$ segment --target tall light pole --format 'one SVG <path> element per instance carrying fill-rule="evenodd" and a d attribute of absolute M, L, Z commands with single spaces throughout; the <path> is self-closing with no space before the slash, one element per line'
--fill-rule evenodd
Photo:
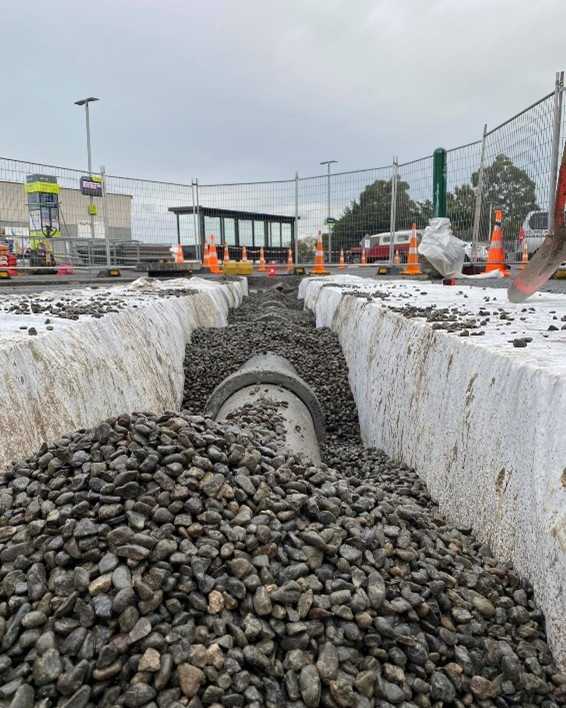
<path fill-rule="evenodd" d="M 91 145 L 90 128 L 89 105 L 90 102 L 98 101 L 99 99 L 95 97 L 89 97 L 74 102 L 76 106 L 85 106 L 86 133 L 87 141 L 88 172 L 89 180 L 92 175 L 92 156 Z M 93 209 L 93 197 L 90 195 L 90 216 L 91 238 L 95 239 L 95 229 Z"/>
<path fill-rule="evenodd" d="M 327 193 L 327 226 L 328 240 L 329 262 L 330 264 L 332 261 L 332 254 L 331 231 L 331 226 L 330 222 L 331 216 L 331 165 L 337 163 L 337 160 L 330 160 L 326 161 L 323 161 L 319 164 L 323 165 L 327 165 L 328 172 Z"/>

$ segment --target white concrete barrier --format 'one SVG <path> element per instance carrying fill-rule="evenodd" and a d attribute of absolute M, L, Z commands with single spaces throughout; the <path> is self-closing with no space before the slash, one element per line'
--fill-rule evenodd
<path fill-rule="evenodd" d="M 197 278 L 166 281 L 160 287 L 159 282 L 141 279 L 130 286 L 106 291 L 126 304 L 123 310 L 96 319 L 86 316 L 76 321 L 52 318 L 53 331 L 47 331 L 45 325 L 46 315 L 25 315 L 0 312 L 0 380 L 2 405 L 0 409 L 0 472 L 13 460 L 23 458 L 37 450 L 44 441 L 51 441 L 75 429 L 92 426 L 110 416 L 137 410 L 146 410 L 158 413 L 179 408 L 182 400 L 184 379 L 183 364 L 185 347 L 196 327 L 221 327 L 226 325 L 229 308 L 238 306 L 247 290 L 247 280 L 219 283 Z M 40 296 L 60 300 L 65 295 L 79 301 L 104 296 L 105 290 L 44 293 Z M 179 297 L 159 297 L 159 289 L 199 290 Z M 36 326 L 38 336 L 30 336 L 21 326 Z M 19 298 L 4 299 L 4 309 Z"/>
<path fill-rule="evenodd" d="M 350 381 L 358 409 L 364 444 L 383 449 L 391 456 L 415 468 L 448 519 L 473 528 L 478 538 L 489 544 L 496 556 L 513 564 L 517 571 L 531 582 L 546 618 L 549 641 L 561 668 L 566 668 L 566 333 L 561 328 L 566 317 L 566 296 L 545 293 L 536 296 L 524 306 L 508 304 L 505 290 L 465 287 L 444 288 L 439 284 L 385 282 L 343 277 L 302 281 L 299 295 L 316 315 L 317 326 L 328 326 L 337 332 L 348 364 Z M 461 318 L 482 321 L 483 336 L 460 336 L 437 330 L 423 318 L 413 320 L 391 310 L 408 305 L 456 308 Z M 533 338 L 526 348 L 515 348 L 510 340 L 523 337 Z M 378 291 L 386 299 L 368 301 L 363 295 Z M 479 312 L 490 312 L 489 323 Z"/>

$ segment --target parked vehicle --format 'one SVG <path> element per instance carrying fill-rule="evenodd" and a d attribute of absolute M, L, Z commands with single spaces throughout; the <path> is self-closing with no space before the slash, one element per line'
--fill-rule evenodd
<path fill-rule="evenodd" d="M 364 247 L 367 263 L 388 261 L 390 254 L 390 246 L 392 239 L 391 232 L 383 232 L 383 233 L 366 236 L 360 243 L 360 250 Z M 394 245 L 394 250 L 399 256 L 402 262 L 406 262 L 409 250 L 410 241 L 412 230 L 405 230 L 395 232 Z M 417 239 L 419 242 L 423 232 L 417 230 Z"/>
<path fill-rule="evenodd" d="M 520 261 L 523 247 L 523 242 L 526 238 L 529 256 L 532 256 L 542 244 L 548 232 L 548 211 L 530 211 L 527 215 L 519 231 L 518 240 L 518 246 L 516 256 L 516 260 Z"/>

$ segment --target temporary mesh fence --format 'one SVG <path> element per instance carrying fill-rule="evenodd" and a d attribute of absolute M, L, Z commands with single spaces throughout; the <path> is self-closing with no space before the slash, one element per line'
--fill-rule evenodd
<path fill-rule="evenodd" d="M 505 250 L 510 258 L 519 256 L 520 231 L 527 217 L 534 230 L 545 231 L 548 227 L 548 213 L 551 191 L 554 192 L 554 181 L 551 177 L 551 162 L 554 132 L 554 91 L 515 116 L 486 133 L 482 183 L 482 195 L 479 222 L 478 238 L 479 242 L 489 240 L 496 210 L 503 210 L 503 233 Z"/>
<path fill-rule="evenodd" d="M 27 236 L 30 222 L 25 185 L 28 175 L 53 175 L 59 184 L 60 234 L 74 254 L 73 239 L 100 239 L 139 242 L 141 247 L 130 247 L 128 257 L 143 259 L 149 243 L 161 247 L 164 254 L 178 240 L 198 257 L 202 235 L 214 235 L 217 243 L 236 249 L 244 245 L 254 253 L 262 246 L 267 253 L 295 246 L 295 259 L 302 263 L 311 259 L 316 238 L 321 235 L 328 259 L 336 264 L 342 249 L 347 260 L 359 260 L 362 248 L 371 243 L 374 259 L 388 260 L 398 248 L 402 250 L 413 224 L 422 232 L 433 214 L 433 156 L 426 156 L 416 160 L 369 169 L 292 177 L 282 180 L 224 184 L 179 183 L 105 175 L 105 196 L 92 198 L 80 193 L 80 181 L 87 171 L 4 158 L 0 158 L 0 233 L 10 238 Z M 564 88 L 561 81 L 557 89 L 495 128 L 485 131 L 484 138 L 447 151 L 447 212 L 455 235 L 466 241 L 489 242 L 496 209 L 502 209 L 505 244 L 508 260 L 516 258 L 522 226 L 544 233 L 548 226 L 548 209 L 551 204 L 556 175 L 553 161 L 565 142 L 566 120 L 556 102 Z M 92 203 L 97 208 L 94 216 L 88 213 Z"/>

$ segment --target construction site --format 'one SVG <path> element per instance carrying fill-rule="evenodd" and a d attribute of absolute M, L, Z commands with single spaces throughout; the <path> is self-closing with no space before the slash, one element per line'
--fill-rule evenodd
<path fill-rule="evenodd" d="M 2 136 L 36 159 L 0 158 L 0 708 L 558 708 L 566 705 L 566 127 L 564 71 L 549 73 L 543 46 L 525 63 L 523 47 L 531 10 L 518 5 L 499 22 L 497 0 L 481 16 L 476 7 L 370 0 L 351 3 L 214 3 L 114 4 L 92 8 L 55 0 L 47 8 L 3 9 L 4 47 L 25 34 L 30 66 L 58 66 L 58 79 L 42 95 L 28 84 L 27 65 L 17 51 L 21 85 L 6 84 Z M 73 28 L 47 51 L 34 28 Z M 541 0 L 534 16 L 541 27 L 553 25 L 552 0 Z M 95 94 L 64 104 L 86 76 Z M 86 135 L 86 166 L 72 162 L 75 148 Z M 93 153 L 110 156 L 117 170 L 95 165 Z M 509 54 L 512 71 L 494 76 Z M 491 61 L 481 62 L 468 33 Z"/>

